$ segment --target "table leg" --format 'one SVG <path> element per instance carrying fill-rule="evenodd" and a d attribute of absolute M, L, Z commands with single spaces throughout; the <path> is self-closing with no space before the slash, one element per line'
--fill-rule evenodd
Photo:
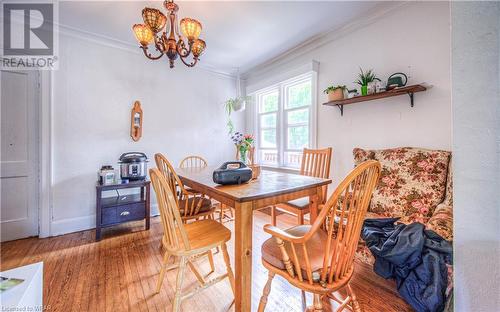
<path fill-rule="evenodd" d="M 235 261 L 235 312 L 247 312 L 251 311 L 251 294 L 252 282 L 251 278 L 252 270 L 252 254 L 253 206 L 252 202 L 236 203 L 235 206 Z"/>
<path fill-rule="evenodd" d="M 315 193 L 309 196 L 310 217 L 310 221 L 311 225 L 316 219 L 318 215 L 318 211 L 319 199 L 321 197 L 322 191 L 322 187 L 317 187 Z"/>
<path fill-rule="evenodd" d="M 150 229 L 150 184 L 148 184 L 145 186 L 146 190 L 146 199 L 145 197 L 146 205 L 145 227 L 147 231 L 148 230 Z M 142 189 L 144 188 L 141 188 L 142 192 L 144 192 Z M 140 195 L 143 196 L 145 195 Z"/>

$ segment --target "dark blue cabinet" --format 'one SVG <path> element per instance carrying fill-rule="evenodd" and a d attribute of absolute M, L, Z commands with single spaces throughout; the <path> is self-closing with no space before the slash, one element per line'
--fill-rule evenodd
<path fill-rule="evenodd" d="M 150 225 L 150 181 L 134 181 L 124 184 L 102 185 L 98 183 L 96 186 L 96 241 L 101 240 L 101 232 L 102 228 L 120 224 L 131 221 L 145 220 L 145 229 L 149 231 Z M 140 188 L 140 194 L 120 195 L 119 190 L 133 188 Z M 105 191 L 116 191 L 117 196 L 103 198 L 101 194 Z"/>

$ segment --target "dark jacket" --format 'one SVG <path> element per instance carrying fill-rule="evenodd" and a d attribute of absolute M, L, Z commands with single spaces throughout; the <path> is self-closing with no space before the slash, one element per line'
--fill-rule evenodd
<path fill-rule="evenodd" d="M 446 263 L 451 264 L 452 254 L 452 245 L 433 231 L 425 229 L 424 225 L 420 223 L 404 224 L 394 224 L 399 218 L 389 218 L 385 219 L 369 219 L 365 220 L 362 233 L 362 237 L 375 258 L 374 271 L 385 278 L 392 278 L 396 280 L 399 293 L 416 311 L 443 311 L 445 304 L 445 293 L 447 285 L 447 270 Z"/>

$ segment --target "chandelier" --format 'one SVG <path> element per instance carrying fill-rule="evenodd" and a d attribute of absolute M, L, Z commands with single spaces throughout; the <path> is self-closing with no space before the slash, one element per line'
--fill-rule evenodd
<path fill-rule="evenodd" d="M 145 24 L 136 24 L 132 27 L 136 38 L 140 44 L 140 47 L 143 51 L 145 56 L 152 60 L 160 59 L 164 54 L 169 58 L 170 68 L 174 68 L 174 62 L 178 56 L 185 65 L 189 67 L 194 67 L 206 46 L 205 41 L 198 39 L 202 29 L 201 23 L 194 19 L 188 18 L 184 18 L 179 21 L 180 29 L 183 35 L 187 40 L 187 46 L 184 38 L 179 34 L 179 30 L 177 17 L 178 5 L 171 0 L 164 0 L 164 6 L 168 13 L 166 17 L 159 9 L 145 7 L 142 11 L 142 16 Z M 155 56 L 148 52 L 148 46 L 154 42 L 154 48 L 160 53 Z M 192 55 L 192 62 L 186 60 L 191 53 Z"/>

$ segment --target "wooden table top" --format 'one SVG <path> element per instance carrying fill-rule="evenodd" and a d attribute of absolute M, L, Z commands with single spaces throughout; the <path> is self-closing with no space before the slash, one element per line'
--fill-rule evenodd
<path fill-rule="evenodd" d="M 214 183 L 212 178 L 213 172 L 217 167 L 208 166 L 204 168 L 177 168 L 176 171 L 183 183 L 195 189 L 202 191 L 207 188 L 223 196 L 239 202 L 251 201 L 310 188 L 330 184 L 332 180 L 294 174 L 263 170 L 257 179 L 240 185 L 221 185 Z"/>

